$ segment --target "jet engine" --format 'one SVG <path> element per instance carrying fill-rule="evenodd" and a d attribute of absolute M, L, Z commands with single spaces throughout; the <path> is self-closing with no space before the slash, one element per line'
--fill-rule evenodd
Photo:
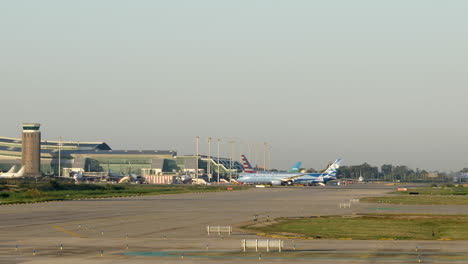
<path fill-rule="evenodd" d="M 272 180 L 271 183 L 272 186 L 279 185 L 281 185 L 281 180 Z"/>

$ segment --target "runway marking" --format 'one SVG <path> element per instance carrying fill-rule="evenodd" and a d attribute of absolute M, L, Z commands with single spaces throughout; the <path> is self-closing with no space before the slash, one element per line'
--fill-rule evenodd
<path fill-rule="evenodd" d="M 52 226 L 54 228 L 60 231 L 71 235 L 79 238 L 86 238 L 85 236 L 81 236 L 81 235 L 75 232 L 71 231 L 59 226 L 54 226 L 56 225 Z"/>
<path fill-rule="evenodd" d="M 400 208 L 390 207 L 377 207 L 375 208 L 368 208 L 366 209 L 373 210 L 401 210 Z"/>
<path fill-rule="evenodd" d="M 422 256 L 425 256 L 425 261 L 434 262 L 444 261 L 457 262 L 467 262 L 468 260 L 464 258 L 468 253 L 462 252 L 364 252 L 342 251 L 338 251 L 331 253 L 337 256 L 319 256 L 322 254 L 330 255 L 330 251 L 317 251 L 313 252 L 307 251 L 294 251 L 294 253 L 307 253 L 311 256 L 297 255 L 299 256 L 279 256 L 275 254 L 267 255 L 264 251 L 263 259 L 269 259 L 273 260 L 277 259 L 284 260 L 336 260 L 381 261 L 410 262 L 414 262 Z M 218 255 L 211 255 L 209 254 L 230 253 L 237 253 L 237 252 L 230 251 L 158 251 L 148 252 L 127 252 L 123 255 L 132 256 L 159 257 L 166 257 L 173 258 L 183 256 L 187 258 L 202 259 L 254 259 L 258 258 L 258 253 L 250 252 L 252 254 L 241 254 L 228 256 Z M 364 257 L 359 255 L 367 255 L 370 254 L 377 254 L 386 255 L 387 257 L 382 256 L 380 257 Z M 461 257 L 459 258 L 451 259 L 450 257 Z"/>

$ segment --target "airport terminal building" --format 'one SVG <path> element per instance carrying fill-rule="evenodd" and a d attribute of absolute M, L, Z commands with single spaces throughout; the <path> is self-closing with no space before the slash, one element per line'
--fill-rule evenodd
<path fill-rule="evenodd" d="M 199 156 L 198 163 L 196 155 L 178 156 L 176 151 L 168 150 L 113 150 L 106 142 L 79 142 L 42 140 L 38 124 L 27 123 L 23 125 L 23 134 L 21 138 L 0 137 L 0 171 L 8 171 L 12 166 L 23 167 L 25 162 L 29 162 L 27 167 L 34 170 L 27 176 L 54 175 L 66 176 L 72 171 L 79 171 L 85 173 L 106 173 L 110 171 L 121 174 L 132 174 L 144 176 L 170 174 L 193 174 L 198 166 L 200 173 L 206 172 L 207 164 L 211 163 L 211 174 L 216 175 L 219 169 L 220 174 L 226 176 L 230 173 L 235 175 L 243 170 L 241 163 L 235 161 L 231 163 L 229 159 L 221 158 L 218 163 L 217 158 L 208 158 L 204 156 Z"/>

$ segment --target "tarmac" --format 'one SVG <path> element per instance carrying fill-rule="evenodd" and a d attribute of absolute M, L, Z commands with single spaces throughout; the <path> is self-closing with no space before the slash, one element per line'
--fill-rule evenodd
<path fill-rule="evenodd" d="M 265 252 L 246 256 L 241 254 L 241 239 L 274 239 L 241 230 L 239 226 L 251 222 L 256 218 L 260 221 L 282 217 L 336 215 L 351 215 L 355 213 L 402 213 L 467 214 L 468 206 L 397 205 L 361 203 L 353 199 L 383 195 L 398 187 L 373 184 L 358 184 L 347 186 L 325 187 L 300 187 L 254 188 L 249 190 L 208 193 L 177 194 L 105 199 L 95 199 L 29 204 L 7 205 L 0 206 L 0 264 L 23 263 L 203 263 L 406 263 L 411 262 L 454 263 L 468 263 L 468 245 L 468 241 L 433 241 L 349 240 L 345 237 L 339 240 L 317 240 L 283 239 L 285 251 L 317 252 L 317 257 L 300 257 L 296 253 L 287 258 Z M 207 225 L 233 226 L 233 234 L 206 234 Z M 457 258 L 446 262 L 430 257 L 433 253 L 456 254 Z M 351 207 L 339 208 L 344 202 Z M 190 253 L 199 251 L 197 257 Z M 161 252 L 173 252 L 171 256 Z"/>

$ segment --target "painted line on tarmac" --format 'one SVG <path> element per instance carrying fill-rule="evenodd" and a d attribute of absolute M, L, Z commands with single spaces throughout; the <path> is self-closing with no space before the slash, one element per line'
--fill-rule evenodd
<path fill-rule="evenodd" d="M 190 253 L 235 253 L 231 251 L 164 251 L 156 252 L 130 252 L 124 253 L 124 255 L 131 256 L 161 257 L 180 258 L 193 258 L 198 259 L 202 258 L 215 259 L 256 259 L 259 257 L 257 256 L 191 256 Z M 291 257 L 269 256 L 264 256 L 261 258 L 275 260 L 273 259 L 294 260 L 348 260 L 385 261 L 408 262 L 413 262 L 417 260 L 414 258 L 408 258 L 404 259 L 398 258 L 367 258 L 333 257 L 329 258 L 325 257 Z M 468 253 L 457 253 L 427 252 L 334 252 L 334 254 L 385 254 L 392 255 L 405 254 L 418 256 L 443 255 L 449 256 L 452 255 L 468 255 Z M 467 262 L 468 259 L 445 260 L 443 259 L 433 259 L 425 258 L 424 261 L 435 262 L 443 261 L 456 262 Z M 330 251 L 317 251 L 313 253 L 330 254 Z M 260 254 L 266 254 L 264 253 L 257 252 Z M 303 252 L 309 252 L 311 251 L 301 251 Z M 302 252 L 300 251 L 294 251 L 297 252 Z"/>
<path fill-rule="evenodd" d="M 369 210 L 401 210 L 401 208 L 393 207 L 375 207 L 371 208 L 366 208 Z"/>
<path fill-rule="evenodd" d="M 56 225 L 52 226 L 54 228 L 60 231 L 71 235 L 79 238 L 88 238 L 84 236 L 82 236 L 79 234 L 75 232 L 71 231 L 59 226 L 54 226 Z"/>
<path fill-rule="evenodd" d="M 285 235 L 271 234 L 261 233 L 256 233 L 257 236 L 270 237 L 270 238 L 285 239 L 305 240 L 312 240 L 316 238 L 312 237 L 301 236 Z"/>

